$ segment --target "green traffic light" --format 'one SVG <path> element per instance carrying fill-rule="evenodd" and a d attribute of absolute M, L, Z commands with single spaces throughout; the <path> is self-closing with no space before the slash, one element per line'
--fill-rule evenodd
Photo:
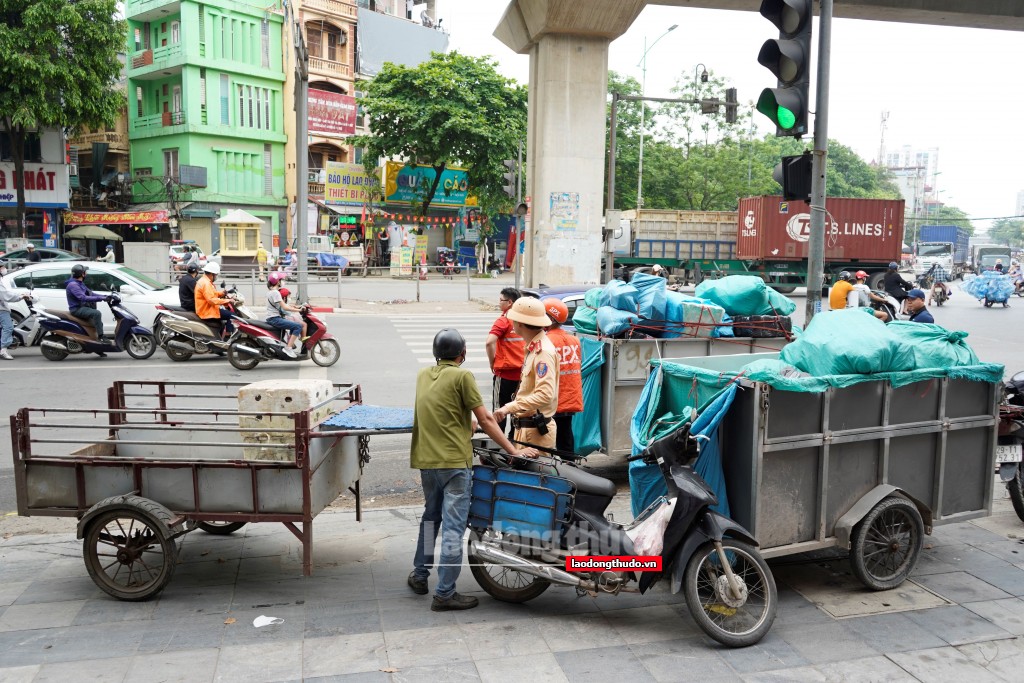
<path fill-rule="evenodd" d="M 777 112 L 777 119 L 779 127 L 783 129 L 788 130 L 794 127 L 796 123 L 796 114 L 792 111 L 779 105 Z"/>

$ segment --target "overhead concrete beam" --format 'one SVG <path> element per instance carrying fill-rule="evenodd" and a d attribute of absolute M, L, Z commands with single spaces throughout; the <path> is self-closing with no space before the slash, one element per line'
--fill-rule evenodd
<path fill-rule="evenodd" d="M 493 35 L 518 54 L 528 54 L 531 48 L 545 35 L 567 35 L 612 40 L 620 36 L 628 29 L 647 3 L 647 0 L 591 0 L 572 2 L 545 0 L 513 0 L 508 6 Z"/>

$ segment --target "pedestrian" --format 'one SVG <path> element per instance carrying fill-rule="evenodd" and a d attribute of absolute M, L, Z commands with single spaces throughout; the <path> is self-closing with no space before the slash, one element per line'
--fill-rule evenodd
<path fill-rule="evenodd" d="M 523 339 L 525 355 L 518 389 L 512 401 L 501 406 L 493 415 L 499 420 L 511 415 L 515 432 L 513 438 L 516 442 L 547 448 L 555 448 L 557 429 L 553 419 L 558 407 L 559 360 L 554 346 L 546 336 L 544 328 L 551 326 L 551 319 L 546 315 L 544 305 L 535 297 L 519 297 L 510 309 L 507 318 L 512 321 L 515 332 Z"/>
<path fill-rule="evenodd" d="M 179 302 L 181 307 L 190 312 L 195 312 L 195 291 L 198 281 L 198 275 L 199 271 L 198 266 L 191 264 L 187 266 L 186 274 L 179 278 Z"/>
<path fill-rule="evenodd" d="M 915 288 L 907 292 L 906 306 L 910 316 L 909 320 L 912 322 L 927 323 L 935 323 L 934 318 L 928 310 L 925 301 L 925 294 L 922 289 Z"/>
<path fill-rule="evenodd" d="M 506 314 L 521 296 L 519 290 L 507 286 L 499 292 L 499 307 L 501 314 L 493 324 L 485 343 L 485 348 L 492 374 L 492 409 L 496 409 L 511 401 L 519 385 L 524 355 L 522 338 L 516 333 Z M 503 432 L 506 426 L 505 419 L 501 417 L 498 421 Z M 513 433 L 514 429 L 509 429 L 509 435 Z"/>
<path fill-rule="evenodd" d="M 7 360 L 14 360 L 8 350 L 13 343 L 13 331 L 14 327 L 9 304 L 21 300 L 31 301 L 31 294 L 19 292 L 8 288 L 2 279 L 7 273 L 7 261 L 0 261 L 0 359 Z"/>
<path fill-rule="evenodd" d="M 559 359 L 558 403 L 554 419 L 556 427 L 556 448 L 567 453 L 575 453 L 575 447 L 572 426 L 573 416 L 583 410 L 583 402 L 581 376 L 581 347 L 579 339 L 567 332 L 561 327 L 568 320 L 568 308 L 562 300 L 554 297 L 548 297 L 541 300 L 552 324 L 546 333 L 547 337 L 555 348 Z"/>
<path fill-rule="evenodd" d="M 259 242 L 254 259 L 258 266 L 259 272 L 258 276 L 260 281 L 264 280 L 268 259 L 268 253 L 262 242 Z"/>
<path fill-rule="evenodd" d="M 89 267 L 82 264 L 75 264 L 71 270 L 71 277 L 66 281 L 65 286 L 68 309 L 72 316 L 82 319 L 95 329 L 95 336 L 100 341 L 110 343 L 104 336 L 102 316 L 95 303 L 107 300 L 106 296 L 94 294 L 83 282 Z"/>
<path fill-rule="evenodd" d="M 103 256 L 97 257 L 97 261 L 101 262 L 112 263 L 116 263 L 116 258 L 113 245 L 109 244 L 105 247 L 105 252 Z"/>
<path fill-rule="evenodd" d="M 843 270 L 838 275 L 838 279 L 831 288 L 829 294 L 829 302 L 831 310 L 838 310 L 847 308 L 848 295 L 853 288 L 853 275 L 848 271 Z"/>
<path fill-rule="evenodd" d="M 436 564 L 438 580 L 431 606 L 432 611 L 463 610 L 478 606 L 477 598 L 456 593 L 455 584 L 461 571 L 463 539 L 467 526 L 472 487 L 472 436 L 475 423 L 507 453 L 524 457 L 536 457 L 533 449 L 517 450 L 505 436 L 491 414 L 485 409 L 473 373 L 460 367 L 466 359 L 466 342 L 457 329 L 444 328 L 434 336 L 432 347 L 436 365 L 419 370 L 416 381 L 410 460 L 410 467 L 419 470 L 425 500 L 414 558 L 414 567 L 407 580 L 409 586 L 416 594 L 427 595 L 430 568 L 435 565 L 435 548 L 439 531 L 441 536 L 440 556 Z"/>
<path fill-rule="evenodd" d="M 214 283 L 216 276 L 220 274 L 220 264 L 215 262 L 209 262 L 202 268 L 203 274 L 199 279 L 195 288 L 195 299 L 196 315 L 214 331 L 220 328 L 220 336 L 221 340 L 227 340 L 234 331 L 234 327 L 231 322 L 232 312 L 222 306 L 232 303 L 232 299 L 226 297 L 226 290 L 216 290 Z"/>
<path fill-rule="evenodd" d="M 27 260 L 32 263 L 37 263 L 41 261 L 41 255 L 35 251 L 35 245 L 31 242 L 26 245 L 27 253 Z"/>

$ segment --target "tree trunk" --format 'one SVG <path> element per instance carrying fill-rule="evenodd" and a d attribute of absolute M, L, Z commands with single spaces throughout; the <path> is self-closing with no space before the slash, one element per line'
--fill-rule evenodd
<path fill-rule="evenodd" d="M 13 126 L 9 118 L 5 117 L 3 121 L 5 130 L 9 133 L 12 145 L 12 154 L 14 165 L 14 177 L 12 181 L 16 186 L 16 219 L 21 238 L 27 238 L 27 232 L 25 222 L 26 208 L 25 204 L 24 173 L 25 164 L 24 155 L 24 145 L 26 132 L 24 126 Z"/>
<path fill-rule="evenodd" d="M 435 171 L 435 177 L 426 196 L 422 205 L 422 215 L 426 216 L 430 205 L 440 183 L 441 177 L 446 167 L 446 162 L 443 162 L 432 167 Z"/>

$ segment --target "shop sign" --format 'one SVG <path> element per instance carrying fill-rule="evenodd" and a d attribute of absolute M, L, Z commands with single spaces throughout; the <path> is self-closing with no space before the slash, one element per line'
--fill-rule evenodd
<path fill-rule="evenodd" d="M 61 208 L 67 207 L 69 196 L 68 167 L 63 164 L 26 164 L 22 178 L 16 177 L 14 164 L 9 162 L 0 162 L 0 206 L 17 206 L 17 188 L 23 185 L 25 192 L 25 202 L 27 207 L 38 207 Z"/>
<path fill-rule="evenodd" d="M 370 203 L 372 193 L 379 185 L 378 179 L 367 174 L 363 165 L 350 163 L 327 161 L 324 203 L 332 205 L 355 206 L 362 206 Z"/>
<path fill-rule="evenodd" d="M 357 106 L 355 97 L 311 88 L 308 92 L 308 130 L 309 134 L 322 133 L 329 135 L 354 135 Z"/>
<path fill-rule="evenodd" d="M 86 212 L 70 211 L 64 212 L 64 221 L 66 225 L 103 225 L 116 224 L 123 225 L 168 223 L 168 211 L 164 210 L 157 211 L 127 212 Z"/>
<path fill-rule="evenodd" d="M 430 165 L 409 166 L 399 162 L 387 162 L 385 168 L 385 198 L 387 203 L 401 204 L 422 203 L 436 176 L 435 170 Z M 466 169 L 456 168 L 445 168 L 431 203 L 434 206 L 465 206 L 468 192 L 468 175 Z"/>

